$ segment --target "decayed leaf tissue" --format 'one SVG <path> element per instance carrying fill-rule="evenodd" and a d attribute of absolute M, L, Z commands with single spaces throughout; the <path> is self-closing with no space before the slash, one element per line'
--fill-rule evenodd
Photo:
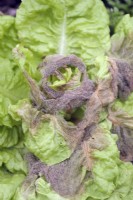
<path fill-rule="evenodd" d="M 116 26 L 114 35 L 110 36 L 109 27 L 109 19 L 107 11 L 103 4 L 100 0 L 73 1 L 65 0 L 50 0 L 46 1 L 36 0 L 32 1 L 28 0 L 23 0 L 17 12 L 16 18 L 4 15 L 0 15 L 0 43 L 1 45 L 0 56 L 1 65 L 0 70 L 1 74 L 0 83 L 0 145 L 1 149 L 0 156 L 0 200 L 7 200 L 121 200 L 133 200 L 133 195 L 133 108 L 133 18 L 128 15 L 124 15 Z"/>

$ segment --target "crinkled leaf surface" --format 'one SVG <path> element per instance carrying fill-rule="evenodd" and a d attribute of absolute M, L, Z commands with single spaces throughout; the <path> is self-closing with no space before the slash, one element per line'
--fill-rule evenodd
<path fill-rule="evenodd" d="M 90 78 L 95 81 L 97 81 L 105 79 L 110 77 L 110 75 L 108 67 L 109 63 L 108 62 L 108 57 L 104 55 L 99 55 L 101 56 L 97 56 L 94 62 L 89 66 L 88 66 L 87 70 Z"/>
<path fill-rule="evenodd" d="M 116 143 L 117 138 L 115 135 L 111 135 L 109 129 L 111 128 L 110 123 L 109 121 L 105 121 L 100 124 L 100 125 L 103 129 L 103 135 L 107 139 L 109 143 L 107 147 L 103 149 L 99 150 L 95 150 L 92 154 L 92 156 L 94 160 L 91 177 L 89 177 L 88 181 L 85 182 L 85 187 L 83 187 L 83 191 L 79 192 L 79 194 L 73 198 L 67 198 L 70 200 L 80 200 L 107 200 L 111 200 L 115 199 L 116 200 L 120 200 L 120 199 L 124 200 L 129 197 L 131 198 L 132 193 L 133 171 L 132 165 L 129 163 L 125 163 L 119 160 L 119 152 L 117 148 Z M 30 184 L 27 190 L 23 190 L 23 187 L 17 191 L 14 200 L 22 200 L 27 196 L 23 196 L 27 194 L 28 200 L 34 199 L 32 200 L 41 200 L 45 199 L 49 200 L 56 199 L 61 200 L 65 198 L 59 196 L 43 178 L 38 178 L 40 179 L 35 180 L 35 184 L 31 183 Z M 36 196 L 35 194 L 36 191 Z"/>
<path fill-rule="evenodd" d="M 130 117 L 133 117 L 133 110 L 131 109 L 133 104 L 133 93 L 131 93 L 131 94 L 125 102 L 121 101 L 117 99 L 114 103 L 113 106 L 115 109 L 122 110 L 127 113 Z"/>
<path fill-rule="evenodd" d="M 15 19 L 15 18 L 10 16 L 6 16 L 2 15 L 4 16 L 0 16 L 0 57 L 2 57 L 9 60 L 10 59 L 12 59 L 12 53 L 11 53 L 13 46 L 14 48 L 18 41 L 17 35 L 17 32 L 14 25 Z"/>
<path fill-rule="evenodd" d="M 13 60 L 12 54 L 12 50 L 16 45 L 18 41 L 17 34 L 14 25 L 14 19 L 13 17 L 5 16 L 0 16 L 0 43 L 1 47 L 0 54 L 0 74 L 2 74 L 2 76 L 0 76 L 0 125 L 5 125 L 11 127 L 14 123 L 13 121 L 8 114 L 8 109 L 9 105 L 17 103 L 18 100 L 28 96 L 28 87 L 26 82 L 22 73 L 14 63 Z"/>
<path fill-rule="evenodd" d="M 81 75 L 80 71 L 76 68 L 74 70 L 74 66 L 72 70 L 72 67 L 69 67 L 65 69 L 61 69 L 60 72 L 62 77 L 56 77 L 55 75 L 51 75 L 51 77 L 49 77 L 50 87 L 55 90 L 62 86 L 67 85 L 69 86 L 67 87 L 70 87 L 70 89 L 74 88 L 80 85 Z M 70 86 L 68 85 L 70 84 Z"/>
<path fill-rule="evenodd" d="M 115 32 L 118 33 L 122 32 L 126 35 L 130 33 L 131 32 L 133 32 L 133 17 L 132 17 L 128 14 L 124 16 L 118 24 L 115 29 Z"/>
<path fill-rule="evenodd" d="M 101 1 L 97 0 L 78 1 L 60 0 L 35 0 L 37 1 L 24 0 L 17 15 L 16 24 L 22 44 L 15 49 L 15 59 L 22 70 L 26 69 L 30 76 L 38 80 L 39 76 L 36 72 L 36 65 L 41 56 L 58 53 L 61 54 L 75 54 L 80 57 L 88 64 L 89 59 L 95 59 L 96 68 L 90 70 L 92 79 L 101 79 L 109 77 L 108 71 L 107 60 L 104 54 L 110 47 L 108 23 L 108 17 L 105 9 Z M 40 159 L 50 165 L 59 163 L 70 157 L 71 151 L 63 137 L 62 130 L 55 115 L 43 114 L 35 108 L 34 108 L 25 100 L 18 103 L 19 100 L 28 97 L 28 87 L 21 72 L 12 60 L 11 51 L 13 47 L 17 44 L 17 39 L 16 32 L 14 28 L 14 19 L 9 17 L 1 19 L 0 36 L 2 50 L 5 47 L 0 53 L 0 59 L 1 63 L 0 72 L 3 75 L 0 79 L 0 125 L 13 126 L 13 130 L 14 137 L 8 142 L 10 132 L 8 128 L 1 126 L 1 132 L 2 138 L 0 143 L 1 147 L 10 147 L 16 144 L 18 139 L 14 125 L 19 125 L 22 118 L 23 124 L 23 129 L 25 136 L 25 146 Z M 108 138 L 108 146 L 94 151 L 92 155 L 94 163 L 93 164 L 91 177 L 86 183 L 85 190 L 80 197 L 80 200 L 102 200 L 106 199 L 113 200 L 129 200 L 132 198 L 133 190 L 132 184 L 133 180 L 133 168 L 131 164 L 120 161 L 119 156 L 119 152 L 116 145 L 116 135 L 111 135 L 110 131 L 111 123 L 109 122 L 102 125 L 104 129 L 102 137 Z M 0 153 L 0 165 L 5 167 L 12 173 L 26 173 L 26 169 L 25 164 L 19 150 L 15 148 L 3 148 Z M 36 199 L 41 200 L 64 200 L 64 198 L 59 196 L 43 178 L 38 178 L 32 188 L 33 190 L 27 200 L 32 200 Z M 21 174 L 10 175 L 2 172 L 1 175 L 2 179 L 0 182 L 2 190 L 0 198 L 4 200 L 10 200 L 13 196 L 16 189 L 25 177 Z M 116 30 L 117 34 L 116 38 L 123 39 L 132 28 L 128 15 Z M 25 199 L 18 188 L 13 200 Z M 68 80 L 72 74 L 68 70 L 64 77 Z M 100 140 L 95 139 L 98 143 L 94 146 L 103 147 L 99 143 Z M 52 85 L 56 87 L 65 83 L 63 82 Z M 6 59 L 5 51 L 10 59 Z M 132 58 L 129 54 L 128 61 Z M 9 35 L 12 37 L 9 39 Z M 36 53 L 37 57 L 34 57 Z M 79 196 L 76 198 L 79 200 Z"/>
<path fill-rule="evenodd" d="M 116 27 L 115 32 L 115 33 L 111 38 L 111 53 L 112 55 L 118 58 L 125 59 L 125 58 L 130 61 L 132 60 L 132 48 L 133 44 L 132 43 L 133 39 L 132 34 L 133 36 L 133 17 L 129 17 L 131 16 L 127 14 L 121 20 Z M 129 38 L 126 42 L 127 44 L 124 43 L 125 38 Z M 123 50 L 124 49 L 126 50 Z"/>
<path fill-rule="evenodd" d="M 116 141 L 117 137 L 115 135 L 111 135 L 108 129 L 106 129 L 106 137 L 108 137 L 109 145 L 109 146 L 101 151 L 97 150 L 93 152 L 93 156 L 96 160 L 92 170 L 92 179 L 89 179 L 86 183 L 86 188 L 85 192 L 81 197 L 82 200 L 96 200 L 107 199 L 111 200 L 115 199 L 116 200 L 121 200 L 119 199 L 125 200 L 126 198 L 132 190 L 133 174 L 133 168 L 131 164 L 129 163 L 125 163 L 119 160 L 119 153 L 116 145 Z M 105 122 L 101 125 L 107 128 L 108 124 L 109 123 Z"/>
<path fill-rule="evenodd" d="M 111 113 L 109 117 L 113 124 L 113 127 L 112 132 L 118 135 L 119 139 L 117 143 L 121 154 L 121 159 L 127 161 L 132 161 L 132 157 L 133 151 L 132 152 L 133 146 L 132 141 L 133 133 L 132 128 L 133 130 L 133 118 L 132 105 L 133 93 L 132 95 L 133 89 L 133 17 L 128 16 L 130 15 L 125 15 L 116 27 L 115 32 L 111 39 L 111 50 L 110 54 L 111 58 L 114 62 L 118 71 L 117 77 L 118 87 L 118 99 L 114 102 Z"/>
<path fill-rule="evenodd" d="M 19 173 L 17 174 L 10 174 L 5 171 L 1 169 L 0 170 L 0 199 L 3 200 L 11 200 L 13 198 L 14 194 L 16 191 L 16 190 L 20 184 L 21 184 L 25 177 L 24 175 Z"/>
<path fill-rule="evenodd" d="M 53 164 L 58 163 L 66 159 L 70 156 L 71 152 L 65 140 L 62 135 L 62 129 L 58 123 L 56 116 L 48 115 L 41 115 L 41 114 L 37 109 L 32 107 L 26 100 L 23 100 L 18 103 L 18 105 L 14 106 L 10 109 L 10 113 L 11 115 L 19 120 L 22 118 L 23 129 L 25 136 L 25 144 L 28 149 L 41 160 L 48 164 Z"/>
<path fill-rule="evenodd" d="M 88 1 L 75 0 L 71 1 L 67 0 L 52 0 L 44 1 L 40 0 L 32 1 L 28 0 L 24 0 L 21 5 L 17 13 L 16 24 L 16 29 L 17 27 L 19 37 L 24 45 L 41 56 L 45 56 L 49 54 L 53 54 L 57 53 L 62 54 L 74 54 L 80 57 L 85 61 L 88 62 L 90 58 L 100 55 L 107 51 L 110 47 L 109 31 L 108 24 L 109 22 L 107 12 L 103 4 L 100 0 L 86 0 Z"/>
<path fill-rule="evenodd" d="M 2 76 L 0 78 L 0 125 L 5 125 L 10 127 L 15 123 L 8 114 L 8 109 L 10 105 L 15 104 L 19 101 L 18 100 L 28 97 L 29 89 L 22 73 L 19 69 L 14 69 L 10 61 L 2 58 L 0 58 L 0 66 L 1 64 L 0 70 L 0 74 L 2 74 Z"/>
<path fill-rule="evenodd" d="M 17 144 L 19 140 L 19 136 L 21 133 L 21 129 L 19 127 L 15 126 L 11 128 L 5 126 L 1 126 L 0 129 L 0 148 L 3 147 L 11 147 Z"/>
<path fill-rule="evenodd" d="M 113 60 L 114 64 L 115 62 L 114 68 L 116 64 L 116 67 L 115 74 L 117 74 L 116 78 L 118 83 L 118 98 L 122 100 L 126 100 L 127 98 L 133 90 L 133 78 L 132 80 L 133 74 L 133 17 L 128 16 L 130 15 L 125 15 L 116 27 L 115 34 L 112 36 L 111 41 L 110 60 Z"/>
<path fill-rule="evenodd" d="M 20 153 L 18 149 L 13 148 L 7 149 L 9 148 L 3 148 L 2 150 L 1 148 L 0 155 L 0 166 L 2 166 L 4 164 L 9 171 L 13 173 L 15 172 L 19 172 L 26 173 L 26 165 L 23 159 L 21 154 Z"/>
<path fill-rule="evenodd" d="M 47 118 L 45 122 L 45 120 L 41 122 L 40 126 L 35 130 L 36 129 L 29 129 L 29 131 L 25 132 L 25 144 L 30 151 L 31 152 L 35 154 L 41 160 L 48 164 L 53 164 L 58 163 L 64 160 L 70 156 L 71 152 L 65 141 L 63 137 L 60 133 L 60 129 L 59 131 L 58 128 L 54 127 L 51 120 L 49 118 L 47 121 Z"/>
<path fill-rule="evenodd" d="M 119 139 L 118 139 L 117 143 L 121 154 L 121 159 L 125 161 L 132 161 L 133 159 L 133 112 L 131 108 L 132 107 L 133 97 L 133 93 L 131 93 L 131 94 L 125 102 L 121 102 L 120 100 L 116 100 L 113 105 L 109 111 L 109 119 L 112 121 L 113 125 L 112 129 L 112 133 L 117 134 Z"/>
<path fill-rule="evenodd" d="M 23 187 L 22 189 L 18 189 L 13 199 L 14 200 L 25 200 L 27 194 L 27 196 L 28 200 L 69 200 L 58 195 L 55 191 L 51 190 L 50 184 L 46 182 L 43 178 L 40 178 L 35 181 L 35 186 L 32 186 L 31 190 L 28 191 L 26 195 L 24 190 L 23 192 Z M 28 185 L 29 187 L 31 186 L 29 185 Z M 36 190 L 35 188 L 36 186 Z"/>
<path fill-rule="evenodd" d="M 42 178 L 41 178 L 37 180 L 36 183 L 36 190 L 40 197 L 41 197 L 40 200 L 41 200 L 42 197 L 42 200 L 45 198 L 47 200 L 54 200 L 52 199 L 59 200 L 66 200 L 64 199 L 68 200 L 67 199 L 60 196 L 58 194 L 51 190 L 50 185 L 51 184 L 49 184 Z"/>
<path fill-rule="evenodd" d="M 0 166 L 4 168 L 4 170 L 0 170 L 0 189 L 1 187 L 0 195 L 0 199 L 5 200 L 11 200 L 17 188 L 24 179 L 26 171 L 26 166 L 20 152 L 21 151 L 12 147 L 17 144 L 19 139 L 20 129 L 15 125 L 19 125 L 8 113 L 9 106 L 16 103 L 20 99 L 22 99 L 28 95 L 28 89 L 27 84 L 22 73 L 13 61 L 12 53 L 12 49 L 15 47 L 18 42 L 17 32 L 14 25 L 15 18 L 8 16 L 0 16 L 0 72 L 1 76 L 0 77 L 0 149 L 1 147 L 0 154 Z M 10 173 L 6 172 L 9 171 Z"/>
<path fill-rule="evenodd" d="M 25 48 L 22 44 L 18 44 L 13 50 L 13 55 L 15 63 L 19 66 L 22 71 L 26 70 L 30 76 L 36 80 L 40 80 L 41 77 L 40 76 L 39 70 L 37 70 L 39 63 L 40 65 L 41 59 L 37 54 L 35 54 L 27 48 Z"/>

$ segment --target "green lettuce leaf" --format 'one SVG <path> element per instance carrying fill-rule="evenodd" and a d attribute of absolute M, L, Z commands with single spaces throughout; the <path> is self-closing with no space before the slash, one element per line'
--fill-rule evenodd
<path fill-rule="evenodd" d="M 12 127 L 15 123 L 8 114 L 8 109 L 9 105 L 17 103 L 18 100 L 28 96 L 29 91 L 28 86 L 26 82 L 22 73 L 18 67 L 13 61 L 12 50 L 16 45 L 18 42 L 17 33 L 14 24 L 15 20 L 13 17 L 7 16 L 0 16 L 0 47 L 1 45 L 0 52 L 0 74 L 3 74 L 0 78 L 0 125 L 4 125 L 10 127 Z"/>
<path fill-rule="evenodd" d="M 37 0 L 32 2 L 28 0 L 24 0 L 21 5 L 17 13 L 16 22 L 16 27 L 18 31 L 19 38 L 21 39 L 23 45 L 31 50 L 36 53 L 36 55 L 44 56 L 52 54 L 74 54 L 82 58 L 87 64 L 91 58 L 92 59 L 99 55 L 103 54 L 110 49 L 110 45 L 109 26 L 108 28 L 109 21 L 107 12 L 103 4 L 100 0 L 86 0 L 88 1 L 75 0 L 71 1 L 67 0 L 64 1 L 60 0 L 51 0 L 45 1 Z"/>
<path fill-rule="evenodd" d="M 18 41 L 17 32 L 15 28 L 15 18 L 10 16 L 6 16 L 2 15 L 4 16 L 0 16 L 0 57 L 7 58 L 5 59 L 12 60 L 12 52 L 11 52 L 13 47 L 15 47 Z"/>
<path fill-rule="evenodd" d="M 114 76 L 117 82 L 118 93 L 117 97 L 121 100 L 125 101 L 129 95 L 133 92 L 133 78 L 132 80 L 133 74 L 133 29 L 133 17 L 128 16 L 130 15 L 125 15 L 121 20 L 117 26 L 116 25 L 115 34 L 112 36 L 111 41 L 111 48 L 109 54 L 109 58 L 111 66 L 114 71 Z"/>
<path fill-rule="evenodd" d="M 25 144 L 29 151 L 33 153 L 41 160 L 50 165 L 58 163 L 70 157 L 71 152 L 63 137 L 58 129 L 59 128 L 54 127 L 54 125 L 52 119 L 48 118 L 40 123 L 39 127 L 38 127 L 34 129 L 29 128 L 29 130 L 25 132 Z"/>
<path fill-rule="evenodd" d="M 131 191 L 132 193 L 133 172 L 133 168 L 131 163 L 127 163 L 123 162 L 119 159 L 119 152 L 116 144 L 117 136 L 115 135 L 111 135 L 110 130 L 109 132 L 110 123 L 109 121 L 105 121 L 100 124 L 100 126 L 104 128 L 105 134 L 108 139 L 109 143 L 108 147 L 102 150 L 97 150 L 93 152 L 93 157 L 95 161 L 92 171 L 92 178 L 87 181 L 86 182 L 86 189 L 80 199 L 83 200 L 102 200 L 106 199 L 111 200 L 121 200 L 119 199 L 125 200 Z"/>
<path fill-rule="evenodd" d="M 117 144 L 120 151 L 120 155 L 122 160 L 127 161 L 132 161 L 133 157 L 133 144 L 132 140 L 133 136 L 133 114 L 132 110 L 133 90 L 133 42 L 133 17 L 130 17 L 130 15 L 125 15 L 116 27 L 115 32 L 111 39 L 111 47 L 110 56 L 114 63 L 114 67 L 116 65 L 117 70 L 116 71 L 117 77 L 118 93 L 118 97 L 111 108 L 109 112 L 109 118 L 112 122 L 113 124 L 112 131 L 113 133 L 118 135 L 119 140 L 118 138 Z"/>
<path fill-rule="evenodd" d="M 128 14 L 124 16 L 118 24 L 115 29 L 115 33 L 118 33 L 123 32 L 125 36 L 126 35 L 127 35 L 131 32 L 133 32 L 133 17 L 132 17 Z"/>
<path fill-rule="evenodd" d="M 37 71 L 38 66 L 41 61 L 41 58 L 35 54 L 27 48 L 25 48 L 22 44 L 18 44 L 13 50 L 13 55 L 15 63 L 19 66 L 22 71 L 26 70 L 31 77 L 38 81 L 40 78 L 40 74 L 38 69 Z"/>
<path fill-rule="evenodd" d="M 4 126 L 0 126 L 0 148 L 5 147 L 11 147 L 17 144 L 19 140 L 19 137 L 21 133 L 22 132 L 20 127 L 15 126 L 11 128 Z"/>
<path fill-rule="evenodd" d="M 42 114 L 35 108 L 26 100 L 21 100 L 17 105 L 13 106 L 11 106 L 10 111 L 10 115 L 18 120 L 22 119 L 22 123 L 24 134 L 24 142 L 28 150 L 38 157 L 38 158 L 46 163 L 51 165 L 52 164 L 58 163 L 66 159 L 71 155 L 71 151 L 68 146 L 67 143 L 63 137 L 62 132 L 63 132 L 62 128 L 58 122 L 56 116 Z"/>
<path fill-rule="evenodd" d="M 67 199 L 60 196 L 54 191 L 51 190 L 50 185 L 50 184 L 46 182 L 43 178 L 41 178 L 37 180 L 36 183 L 36 190 L 40 197 L 40 199 L 44 200 L 43 199 L 45 198 L 47 200 L 54 200 L 52 199 L 57 200 L 66 200 L 64 199 L 68 200 Z"/>
<path fill-rule="evenodd" d="M 113 125 L 112 129 L 112 133 L 117 134 L 119 139 L 118 138 L 117 144 L 120 151 L 121 159 L 125 161 L 132 161 L 133 159 L 133 112 L 131 108 L 132 108 L 133 97 L 133 93 L 132 92 L 125 102 L 124 100 L 124 102 L 117 99 L 110 108 L 109 110 L 109 114 L 108 116 L 111 121 L 112 121 Z"/>
<path fill-rule="evenodd" d="M 27 190 L 28 191 L 23 191 L 23 187 L 18 189 L 16 192 L 14 197 L 13 200 L 25 200 L 26 196 L 28 199 L 29 200 L 45 200 L 43 199 L 48 200 L 69 200 L 66 198 L 64 198 L 57 194 L 55 191 L 51 190 L 50 184 L 46 182 L 43 178 L 38 178 L 35 182 L 35 187 L 32 185 L 28 185 Z M 31 190 L 30 188 L 31 186 Z M 36 186 L 36 190 L 35 188 Z"/>
<path fill-rule="evenodd" d="M 131 16 L 127 14 L 127 15 L 124 16 L 118 24 L 115 29 L 115 33 L 111 38 L 111 54 L 112 54 L 116 57 L 120 57 L 118 56 L 122 55 L 122 59 L 126 57 L 131 59 L 132 55 L 132 51 L 130 47 L 129 50 L 127 47 L 131 46 L 132 45 L 131 40 L 133 41 L 132 37 L 133 31 L 133 17 L 129 17 Z M 124 43 L 124 39 L 126 38 L 129 37 L 130 41 L 126 46 Z M 123 48 L 127 48 L 126 49 L 126 51 L 122 51 Z M 128 51 L 128 52 L 127 54 L 127 49 Z"/>
<path fill-rule="evenodd" d="M 16 123 L 14 120 L 12 120 L 8 113 L 9 106 L 18 102 L 18 100 L 28 97 L 29 91 L 29 89 L 25 79 L 21 71 L 18 69 L 15 70 L 12 65 L 10 61 L 6 59 L 2 58 L 0 58 L 1 67 L 0 68 L 0 74 L 2 74 L 2 76 L 0 78 L 0 125 L 4 125 L 10 127 Z"/>
<path fill-rule="evenodd" d="M 109 67 L 108 57 L 104 55 L 99 55 L 101 56 L 97 56 L 91 65 L 88 66 L 87 70 L 90 78 L 95 81 L 98 82 L 99 80 L 103 80 L 109 78 L 110 76 L 109 70 L 108 65 Z"/>
<path fill-rule="evenodd" d="M 0 195 L 0 199 L 5 200 L 11 200 L 17 188 L 23 181 L 27 172 L 26 164 L 23 159 L 22 154 L 20 149 L 14 148 L 15 145 L 17 145 L 21 137 L 22 131 L 20 125 L 20 121 L 19 123 L 15 120 L 9 115 L 9 109 L 10 105 L 15 104 L 19 101 L 18 100 L 28 96 L 29 91 L 28 86 L 21 71 L 18 67 L 13 61 L 12 50 L 18 42 L 17 32 L 15 28 L 15 18 L 8 16 L 0 16 L 0 75 L 1 73 L 0 82 L 0 146 L 1 150 L 0 151 L 0 189 L 1 187 Z"/>
<path fill-rule="evenodd" d="M 114 59 L 121 59 L 123 63 L 124 62 L 126 61 L 130 63 L 133 63 L 132 57 L 133 45 L 133 17 L 131 17 L 128 14 L 124 16 L 118 24 L 115 29 L 115 33 L 111 38 L 111 47 L 110 52 L 108 52 L 109 57 L 113 58 Z M 110 62 L 110 58 L 104 55 L 99 55 L 101 56 L 96 57 L 94 62 L 88 67 L 88 73 L 91 78 L 91 79 L 95 80 L 104 79 L 110 76 L 109 68 Z"/>
<path fill-rule="evenodd" d="M 21 154 L 20 153 L 18 149 L 12 148 L 2 148 L 0 152 L 0 166 L 4 166 L 2 165 L 6 166 L 6 167 L 9 171 L 13 173 L 17 172 L 26 173 L 27 171 L 26 163 L 24 161 Z"/>
<path fill-rule="evenodd" d="M 118 110 L 122 110 L 127 113 L 130 117 L 133 117 L 133 110 L 130 108 L 132 108 L 133 98 L 133 93 L 131 93 L 127 100 L 124 102 L 117 99 L 114 103 L 113 106 L 115 110 L 117 109 Z"/>
<path fill-rule="evenodd" d="M 19 173 L 20 174 L 10 174 L 7 172 L 1 169 L 0 170 L 0 199 L 3 200 L 11 200 L 13 198 L 14 194 L 16 191 L 16 190 L 20 184 L 21 184 L 25 177 L 24 175 Z"/>
<path fill-rule="evenodd" d="M 60 88 L 62 87 L 60 86 L 65 86 L 70 89 L 73 89 L 79 86 L 80 86 L 81 82 L 82 73 L 80 72 L 78 68 L 73 67 L 69 67 L 67 68 L 63 68 L 59 70 L 60 74 L 60 76 L 59 77 L 55 75 L 51 75 L 49 78 L 48 83 L 49 81 L 49 85 L 52 89 L 57 90 Z"/>
<path fill-rule="evenodd" d="M 125 163 L 119 159 L 119 152 L 116 144 L 117 136 L 110 133 L 111 122 L 107 120 L 102 121 L 99 126 L 103 129 L 103 136 L 108 140 L 108 144 L 106 148 L 102 148 L 99 150 L 94 150 L 92 153 L 93 162 L 92 173 L 85 182 L 85 186 L 84 186 L 82 191 L 74 197 L 75 200 L 111 200 L 115 199 L 116 200 L 120 200 L 130 199 L 132 194 L 133 186 L 132 188 L 133 176 L 133 168 L 131 163 Z M 29 200 L 44 200 L 42 199 L 50 200 L 55 199 L 62 200 L 66 199 L 70 200 L 74 198 L 66 198 L 60 196 L 51 188 L 50 184 L 45 181 L 43 177 L 39 178 L 32 176 L 31 182 L 25 182 L 23 186 L 17 190 L 14 200 L 24 200 L 27 196 Z M 99 145 L 100 143 L 94 145 Z"/>

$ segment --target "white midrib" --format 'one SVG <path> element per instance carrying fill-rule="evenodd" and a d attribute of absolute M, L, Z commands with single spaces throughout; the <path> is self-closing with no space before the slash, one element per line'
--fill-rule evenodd
<path fill-rule="evenodd" d="M 66 42 L 66 13 L 65 13 L 63 21 L 61 28 L 61 34 L 60 41 L 59 46 L 60 44 L 59 49 L 59 53 L 60 55 L 64 55 L 65 54 Z"/>

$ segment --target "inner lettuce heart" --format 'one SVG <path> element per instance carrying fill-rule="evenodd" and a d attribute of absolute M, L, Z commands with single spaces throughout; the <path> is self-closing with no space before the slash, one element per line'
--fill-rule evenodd
<path fill-rule="evenodd" d="M 70 81 L 72 77 L 72 80 L 76 82 L 75 87 L 80 85 L 81 75 L 81 74 L 77 68 L 73 67 L 69 67 L 65 69 L 63 68 L 59 70 L 59 76 L 58 74 L 56 75 L 52 75 L 50 76 L 48 81 L 51 88 L 57 90 L 62 86 L 63 87 L 64 85 L 68 85 L 69 88 Z M 73 87 L 73 82 L 71 84 L 72 86 L 70 87 Z"/>

